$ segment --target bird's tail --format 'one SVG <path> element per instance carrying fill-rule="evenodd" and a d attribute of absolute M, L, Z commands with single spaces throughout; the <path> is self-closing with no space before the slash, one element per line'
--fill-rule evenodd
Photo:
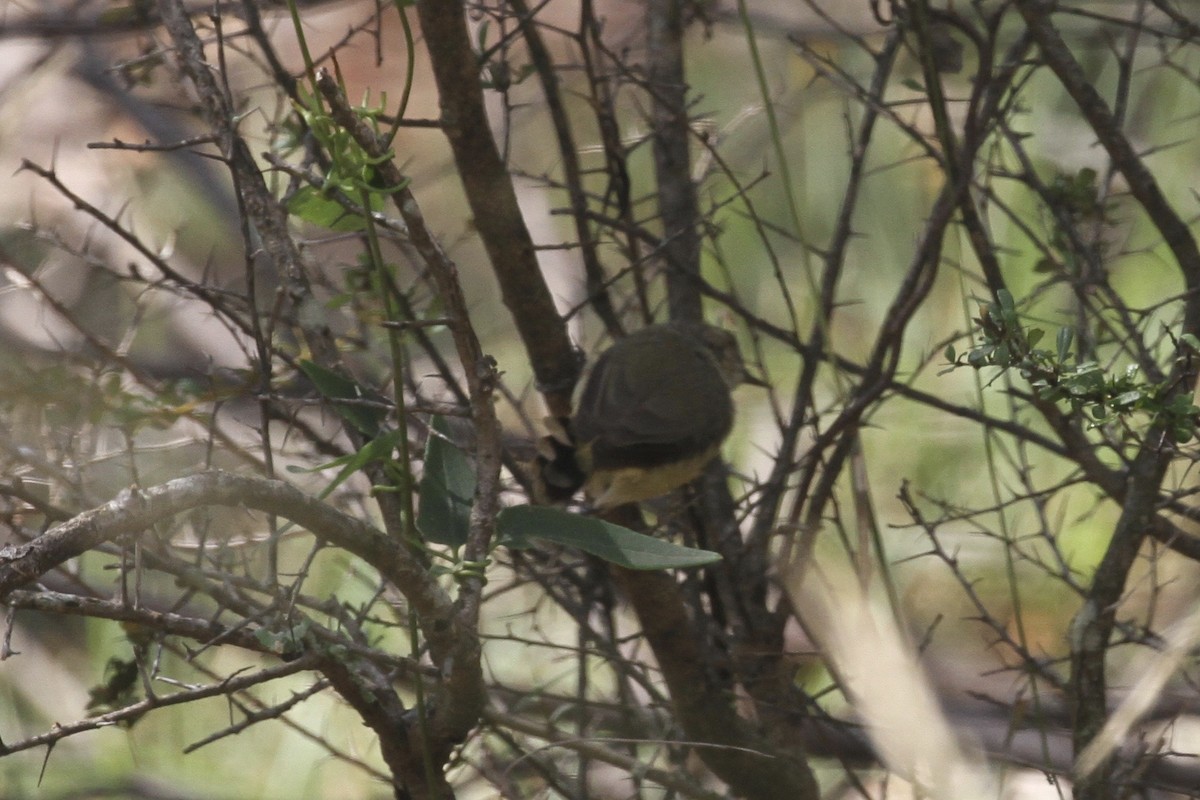
<path fill-rule="evenodd" d="M 545 420 L 550 433 L 539 440 L 537 446 L 538 450 L 533 469 L 534 497 L 537 502 L 556 505 L 566 504 L 584 484 L 586 476 L 578 458 L 576 445 L 568 418 L 552 418 Z"/>

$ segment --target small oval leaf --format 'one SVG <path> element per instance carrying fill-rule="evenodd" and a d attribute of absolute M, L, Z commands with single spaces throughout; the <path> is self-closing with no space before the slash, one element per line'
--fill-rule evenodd
<path fill-rule="evenodd" d="M 1057 334 L 1056 348 L 1059 362 L 1065 362 L 1068 358 L 1073 337 L 1073 332 L 1070 328 L 1062 327 Z"/>
<path fill-rule="evenodd" d="M 459 547 L 466 543 L 469 534 L 470 516 L 476 485 L 475 475 L 471 463 L 461 450 L 449 439 L 449 426 L 441 415 L 434 415 L 424 457 L 424 469 L 419 486 L 420 504 L 416 522 L 417 527 L 427 541 L 452 547 Z"/>

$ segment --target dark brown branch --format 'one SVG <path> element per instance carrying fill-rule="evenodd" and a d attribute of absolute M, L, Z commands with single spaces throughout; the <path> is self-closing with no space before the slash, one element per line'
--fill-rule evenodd
<path fill-rule="evenodd" d="M 316 668 L 319 661 L 318 656 L 310 655 L 247 675 L 237 676 L 197 689 L 184 690 L 173 694 L 151 697 L 114 711 L 72 723 L 56 725 L 51 731 L 7 745 L 0 745 L 0 756 L 44 745 L 52 745 L 70 736 L 136 719 L 157 708 L 191 702 L 211 697 L 226 696 L 272 680 Z"/>
<path fill-rule="evenodd" d="M 438 88 L 443 123 L 474 220 L 498 280 L 505 305 L 510 309 L 551 414 L 564 417 L 570 413 L 570 397 L 579 373 L 579 362 L 538 265 L 534 245 L 518 203 L 510 176 L 495 143 L 484 106 L 478 60 L 473 51 L 462 4 L 440 0 L 420 0 L 417 9 Z"/>
<path fill-rule="evenodd" d="M 447 750 L 432 750 L 422 739 L 422 727 L 415 715 L 408 712 L 391 686 L 390 677 L 371 662 L 330 656 L 322 660 L 320 668 L 331 684 L 378 736 L 382 755 L 393 774 L 393 783 L 397 800 L 453 800 L 454 795 L 445 776 L 443 764 L 449 754 Z"/>
<path fill-rule="evenodd" d="M 850 169 L 831 240 L 824 256 L 819 302 L 807 342 L 801 346 L 806 352 L 803 366 L 792 395 L 791 416 L 784 428 L 771 473 L 764 483 L 764 491 L 757 508 L 754 526 L 747 540 L 747 546 L 753 550 L 765 550 L 777 519 L 787 480 L 793 471 L 796 453 L 812 402 L 814 388 L 821 364 L 826 360 L 836 361 L 836 356 L 831 353 L 827 334 L 834 314 L 838 288 L 844 269 L 847 249 L 853 234 L 853 221 L 864 179 L 866 160 L 880 113 L 878 105 L 867 104 L 851 146 Z M 876 57 L 876 64 L 868 95 L 881 98 L 903 38 L 897 29 L 891 33 Z"/>
<path fill-rule="evenodd" d="M 1152 431 L 1149 442 L 1143 446 L 1129 474 L 1128 487 L 1120 517 L 1073 627 L 1070 700 L 1073 708 L 1073 742 L 1077 754 L 1099 733 L 1108 717 L 1108 697 L 1106 658 L 1116 620 L 1117 605 L 1123 593 L 1130 570 L 1153 523 L 1162 479 L 1174 452 L 1161 431 Z M 1113 780 L 1114 760 L 1110 757 L 1090 775 L 1075 784 L 1075 796 L 1083 800 L 1108 800 L 1116 784 Z"/>
<path fill-rule="evenodd" d="M 490 710 L 485 713 L 485 719 L 492 725 L 542 739 L 552 744 L 569 749 L 593 759 L 607 763 L 632 774 L 636 773 L 677 793 L 682 797 L 704 800 L 719 800 L 726 795 L 705 789 L 684 773 L 647 766 L 643 760 L 631 757 L 606 747 L 601 743 L 586 740 L 570 735 L 550 723 L 496 710 Z"/>
<path fill-rule="evenodd" d="M 699 206 L 691 172 L 690 145 L 692 135 L 688 111 L 683 46 L 683 0 L 649 0 L 646 4 L 647 39 L 647 82 L 651 103 L 651 124 L 658 206 L 663 226 L 662 255 L 667 267 L 666 279 L 670 319 L 698 320 L 702 318 L 701 297 L 696 285 L 700 270 Z"/>
<path fill-rule="evenodd" d="M 559 86 L 559 78 L 551 55 L 542 37 L 537 24 L 525 0 L 510 0 L 546 100 L 547 111 L 553 124 L 563 168 L 564 187 L 567 191 L 586 278 L 589 302 L 612 336 L 618 336 L 623 330 L 615 311 L 605 283 L 603 266 L 600 261 L 596 238 L 592 233 L 587 216 L 588 204 L 578 150 Z"/>
<path fill-rule="evenodd" d="M 239 115 L 227 93 L 217 81 L 217 72 L 206 60 L 203 45 L 181 0 L 159 0 L 159 12 L 176 48 L 180 70 L 194 84 L 205 119 L 218 142 L 223 156 L 227 159 L 244 221 L 242 231 L 248 258 L 256 243 L 287 289 L 278 299 L 284 302 L 285 317 L 292 321 L 299 338 L 305 343 L 314 361 L 331 369 L 341 364 L 341 357 L 328 324 L 311 310 L 318 307 L 297 245 L 290 232 L 286 210 L 271 192 L 248 145 L 237 130 Z M 380 493 L 377 500 L 385 528 L 394 538 L 403 539 L 408 529 L 405 511 L 398 497 L 390 493 Z M 269 382 L 269 358 L 274 352 L 268 345 L 273 338 L 267 331 L 251 330 L 251 338 L 260 345 L 259 357 L 263 378 Z M 376 464 L 366 468 L 375 484 L 388 484 L 388 478 Z M 357 430 L 347 424 L 346 434 L 359 447 L 365 443 Z"/>
<path fill-rule="evenodd" d="M 473 631 L 461 629 L 456 622 L 454 604 L 435 579 L 422 568 L 402 545 L 374 528 L 282 482 L 212 470 L 145 489 L 127 488 L 106 505 L 84 512 L 29 543 L 0 550 L 0 598 L 65 562 L 120 536 L 135 535 L 183 511 L 210 505 L 248 508 L 274 514 L 299 524 L 321 539 L 349 551 L 370 564 L 407 597 L 426 626 L 433 653 L 443 656 L 455 647 L 459 637 L 474 637 Z"/>
<path fill-rule="evenodd" d="M 735 795 L 764 800 L 815 800 L 820 796 L 818 785 L 801 752 L 776 750 L 736 713 L 732 687 L 715 677 L 716 666 L 702 643 L 704 636 L 699 621 L 690 617 L 678 584 L 670 575 L 659 572 L 632 572 L 615 566 L 610 570 L 615 582 L 630 598 L 642 627 L 642 631 L 658 659 L 680 724 L 687 736 L 706 745 L 698 754 Z"/>
<path fill-rule="evenodd" d="M 359 686 L 358 693 L 374 697 L 373 715 L 365 720 L 381 735 L 381 745 L 391 767 L 420 765 L 420 773 L 397 773 L 394 779 L 408 786 L 426 776 L 423 760 L 427 755 L 439 775 L 450 750 L 476 722 L 478 709 L 463 730 L 463 704 L 483 703 L 478 661 L 479 643 L 474 629 L 462 626 L 457 609 L 438 583 L 399 542 L 353 517 L 346 515 L 282 482 L 209 471 L 144 490 L 126 489 L 110 503 L 82 514 L 29 543 L 0 551 L 0 597 L 69 559 L 123 535 L 136 535 L 153 525 L 183 511 L 212 505 L 255 509 L 287 519 L 310 530 L 317 537 L 343 548 L 372 565 L 409 600 L 443 680 L 437 697 L 450 719 L 435 716 L 430 741 L 422 741 L 417 730 L 404 731 L 402 708 L 384 725 L 379 719 L 381 703 L 400 704 L 388 682 L 373 683 L 369 692 L 365 684 L 379 669 L 363 659 L 348 656 L 354 662 L 345 664 L 330 657 L 320 667 L 340 691 L 349 686 Z M 334 679 L 348 671 L 360 676 L 340 683 Z M 361 711 L 355 697 L 346 698 Z"/>
<path fill-rule="evenodd" d="M 1163 430 L 1157 427 L 1150 431 L 1129 472 L 1121 516 L 1073 627 L 1071 693 L 1074 710 L 1074 744 L 1077 754 L 1097 735 L 1107 718 L 1106 658 L 1116 619 L 1116 606 L 1124 590 L 1129 571 L 1155 519 L 1162 479 L 1174 453 Z M 1016 4 L 1047 63 L 1063 85 L 1129 185 L 1129 189 L 1172 251 L 1189 292 L 1184 311 L 1183 333 L 1200 332 L 1200 251 L 1187 223 L 1182 220 L 1160 189 L 1157 182 L 1120 128 L 1117 119 L 1087 77 L 1049 18 L 1053 5 L 1037 0 L 1017 0 Z M 1079 800 L 1104 800 L 1114 796 L 1116 760 L 1112 756 L 1074 786 Z M 1195 375 L 1186 375 L 1178 384 L 1190 392 Z"/>
<path fill-rule="evenodd" d="M 476 489 L 471 509 L 469 538 L 463 557 L 476 562 L 486 558 L 499 509 L 500 431 L 491 399 L 496 378 L 495 365 L 484 355 L 471 324 L 466 303 L 457 279 L 457 270 L 431 233 L 404 176 L 390 159 L 383 158 L 387 150 L 363 120 L 354 114 L 332 76 L 323 69 L 316 76 L 318 88 L 330 106 L 332 116 L 377 163 L 377 175 L 406 222 L 411 242 L 427 264 L 451 319 L 456 349 L 465 373 L 475 432 Z M 434 652 L 435 661 L 443 668 L 444 682 L 432 726 L 433 756 L 440 767 L 452 744 L 458 744 L 476 724 L 485 701 L 479 642 L 476 633 L 483 579 L 471 576 L 462 582 L 463 590 L 456 616 L 457 630 L 470 634 L 442 642 L 450 648 Z"/>
<path fill-rule="evenodd" d="M 83 616 L 135 624 L 160 634 L 190 638 L 204 645 L 216 641 L 260 653 L 273 653 L 255 635 L 255 628 L 250 626 L 236 628 L 213 619 L 204 619 L 168 612 L 163 612 L 85 596 L 43 590 L 33 591 L 18 589 L 5 596 L 5 604 L 11 608 L 70 616 Z"/>
<path fill-rule="evenodd" d="M 1114 165 L 1126 179 L 1130 192 L 1145 210 L 1151 223 L 1157 227 L 1174 256 L 1188 288 L 1194 297 L 1200 290 L 1200 251 L 1188 225 L 1178 214 L 1162 192 L 1155 178 L 1119 127 L 1113 113 L 1087 76 L 1050 20 L 1049 15 L 1052 4 L 1039 0 L 1017 0 L 1016 4 L 1039 47 L 1043 57 L 1076 104 L 1112 160 Z M 1186 332 L 1200 332 L 1200 303 L 1193 299 L 1187 305 L 1184 328 Z"/>

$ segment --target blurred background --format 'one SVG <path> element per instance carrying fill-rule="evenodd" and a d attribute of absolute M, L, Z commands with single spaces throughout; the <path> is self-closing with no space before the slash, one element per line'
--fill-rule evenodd
<path fill-rule="evenodd" d="M 254 353 L 203 301 L 145 279 L 146 247 L 186 280 L 221 288 L 241 287 L 247 271 L 237 198 L 221 165 L 187 147 L 157 147 L 203 136 L 190 87 L 171 76 L 169 43 L 143 2 L 0 2 L 0 329 L 0 447 L 9 531 L 49 524 L 35 500 L 74 511 L 102 504 L 131 482 L 150 485 L 209 466 L 245 463 L 204 428 L 174 417 L 148 426 L 135 375 L 178 389 L 178 407 L 221 392 L 234 441 L 255 441 L 253 399 L 234 390 Z M 883 574 L 865 577 L 869 597 L 894 592 L 897 618 L 968 751 L 986 735 L 972 717 L 978 705 L 1038 702 L 1024 663 L 1000 642 L 1005 630 L 1048 670 L 1062 675 L 1081 586 L 1099 562 L 1120 510 L 1049 449 L 985 430 L 961 408 L 1052 435 L 1031 413 L 1018 378 L 949 365 L 944 349 L 970 350 L 987 292 L 965 230 L 951 226 L 931 292 L 905 329 L 896 385 L 864 417 L 854 480 L 842 480 L 814 551 L 862 572 L 871 528 L 883 547 Z M 917 52 L 902 44 L 885 92 L 863 99 L 894 11 L 866 2 L 715 1 L 695 4 L 686 44 L 693 125 L 706 144 L 694 150 L 694 173 L 707 219 L 704 278 L 754 318 L 805 336 L 818 318 L 813 296 L 852 181 L 859 194 L 825 348 L 853 364 L 867 361 L 920 243 L 946 174 L 914 133 L 934 128 Z M 1093 132 L 1049 70 L 1030 68 L 1005 102 L 1013 104 L 977 164 L 988 231 L 1009 289 L 1051 341 L 1059 327 L 1122 325 L 1120 299 L 1149 350 L 1169 365 L 1183 282 L 1157 230 L 1133 204 Z M 0 759 L 4 797 L 318 798 L 387 797 L 369 732 L 327 692 L 289 711 L 287 724 L 265 726 L 180 754 L 230 719 L 225 698 L 154 712 L 135 724 L 96 731 Z M 1170 202 L 1194 227 L 1200 158 L 1200 41 L 1148 3 L 1080 3 L 1054 20 L 1101 95 L 1121 98 L 1120 119 Z M 459 268 L 476 329 L 504 375 L 503 421 L 516 436 L 540 436 L 541 408 L 528 365 L 475 232 L 443 134 L 435 127 L 437 96 L 417 30 L 409 106 L 392 147 L 432 227 Z M 590 356 L 608 340 L 585 304 L 587 291 L 560 182 L 562 166 L 540 88 L 520 47 L 487 51 L 510 34 L 481 10 L 472 21 L 488 75 L 503 61 L 508 81 L 486 92 L 494 130 L 510 165 L 547 280 L 580 348 Z M 0 738 L 9 743 L 80 718 L 131 646 L 115 623 L 22 611 L 10 633 L 15 656 L 0 663 Z M 406 89 L 406 36 L 395 9 L 369 1 L 298 4 L 307 49 L 338 70 L 352 102 L 392 109 Z M 744 494 L 771 473 L 803 360 L 795 350 L 714 301 L 709 319 L 734 329 L 772 390 L 738 389 L 738 424 L 724 451 Z M 486 662 L 497 683 L 528 693 L 569 688 L 576 674 L 547 643 L 572 622 L 528 588 L 488 599 Z M 304 257 L 364 376 L 383 374 L 387 352 L 347 293 L 361 270 L 359 237 L 310 224 L 301 228 Z M 256 43 L 230 35 L 224 77 L 241 110 L 240 126 L 282 196 L 294 180 L 264 155 L 287 153 L 289 102 L 280 99 Z M 583 166 L 598 171 L 591 191 L 605 194 L 603 134 L 589 110 L 589 88 L 568 35 L 579 23 L 574 0 L 549 0 L 536 11 L 555 55 Z M 1197 567 L 1164 548 L 1151 548 L 1129 581 L 1122 613 L 1145 631 L 1161 631 L 1196 606 Z M 1062 220 L 1030 186 L 1029 173 L 1063 193 L 1076 186 L 1096 207 L 1063 204 L 1103 265 L 1107 293 L 1089 308 L 1060 239 Z M 642 4 L 605 0 L 594 4 L 610 51 L 638 64 L 645 46 Z M 976 90 L 978 52 L 960 30 L 948 26 L 942 80 L 951 114 Z M 258 13 L 285 71 L 299 76 L 304 65 L 288 7 L 263 3 Z M 1194 694 L 1186 669 L 1165 696 L 1177 751 L 1194 750 Z M 370 597 L 371 587 L 345 556 L 325 556 L 307 585 L 340 587 L 346 597 Z M 991 772 L 1002 798 L 1067 797 L 1036 769 Z M 636 215 L 652 215 L 653 165 L 648 147 L 631 147 L 628 164 Z M 831 680 L 798 627 L 790 632 L 799 682 L 818 695 Z M 819 379 L 813 414 L 831 417 L 847 397 L 853 372 L 830 369 Z M 645 109 L 636 92 L 618 89 L 614 101 L 627 145 L 645 138 Z M 884 105 L 862 174 L 851 178 L 853 138 L 867 106 Z M 227 675 L 258 659 L 219 647 L 204 662 L 211 675 Z M 911 797 L 900 777 L 877 773 L 859 787 L 870 797 Z M 1094 357 L 1114 372 L 1132 361 L 1115 335 L 1097 341 Z M 1111 662 L 1117 691 L 1136 683 L 1141 661 L 1119 650 Z M 282 438 L 279 462 L 310 468 L 324 460 Z M 113 587 L 112 566 L 97 559 L 77 567 L 93 586 Z M 301 676 L 265 688 L 263 703 L 279 702 L 310 684 Z M 990 36 L 1008 46 L 1021 34 L 1020 17 L 1010 12 Z M 977 1 L 947 7 L 974 23 L 1002 5 Z M 831 796 L 863 796 L 841 786 L 842 765 L 821 766 Z M 600 777 L 596 797 L 639 796 L 633 788 Z M 1170 487 L 1184 497 L 1195 483 L 1183 457 Z M 226 534 L 247 536 L 261 521 L 230 514 Z M 1183 18 L 1200 19 L 1200 3 L 1171 3 Z M 243 24 L 236 6 L 222 17 L 228 35 Z M 618 298 L 633 297 L 632 277 L 612 281 Z M 329 475 L 293 479 L 318 492 Z M 493 796 L 482 782 L 462 796 Z"/>

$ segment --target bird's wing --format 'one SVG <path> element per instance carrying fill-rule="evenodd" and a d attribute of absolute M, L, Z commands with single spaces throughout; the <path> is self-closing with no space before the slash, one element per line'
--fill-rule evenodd
<path fill-rule="evenodd" d="M 616 358 L 611 349 L 602 356 L 590 378 L 576 418 L 576 433 L 582 441 L 594 441 L 598 450 L 676 444 L 686 447 L 694 443 L 720 439 L 727 430 L 732 417 L 732 405 L 728 389 L 712 359 L 692 345 L 682 342 L 658 347 L 653 359 Z"/>

